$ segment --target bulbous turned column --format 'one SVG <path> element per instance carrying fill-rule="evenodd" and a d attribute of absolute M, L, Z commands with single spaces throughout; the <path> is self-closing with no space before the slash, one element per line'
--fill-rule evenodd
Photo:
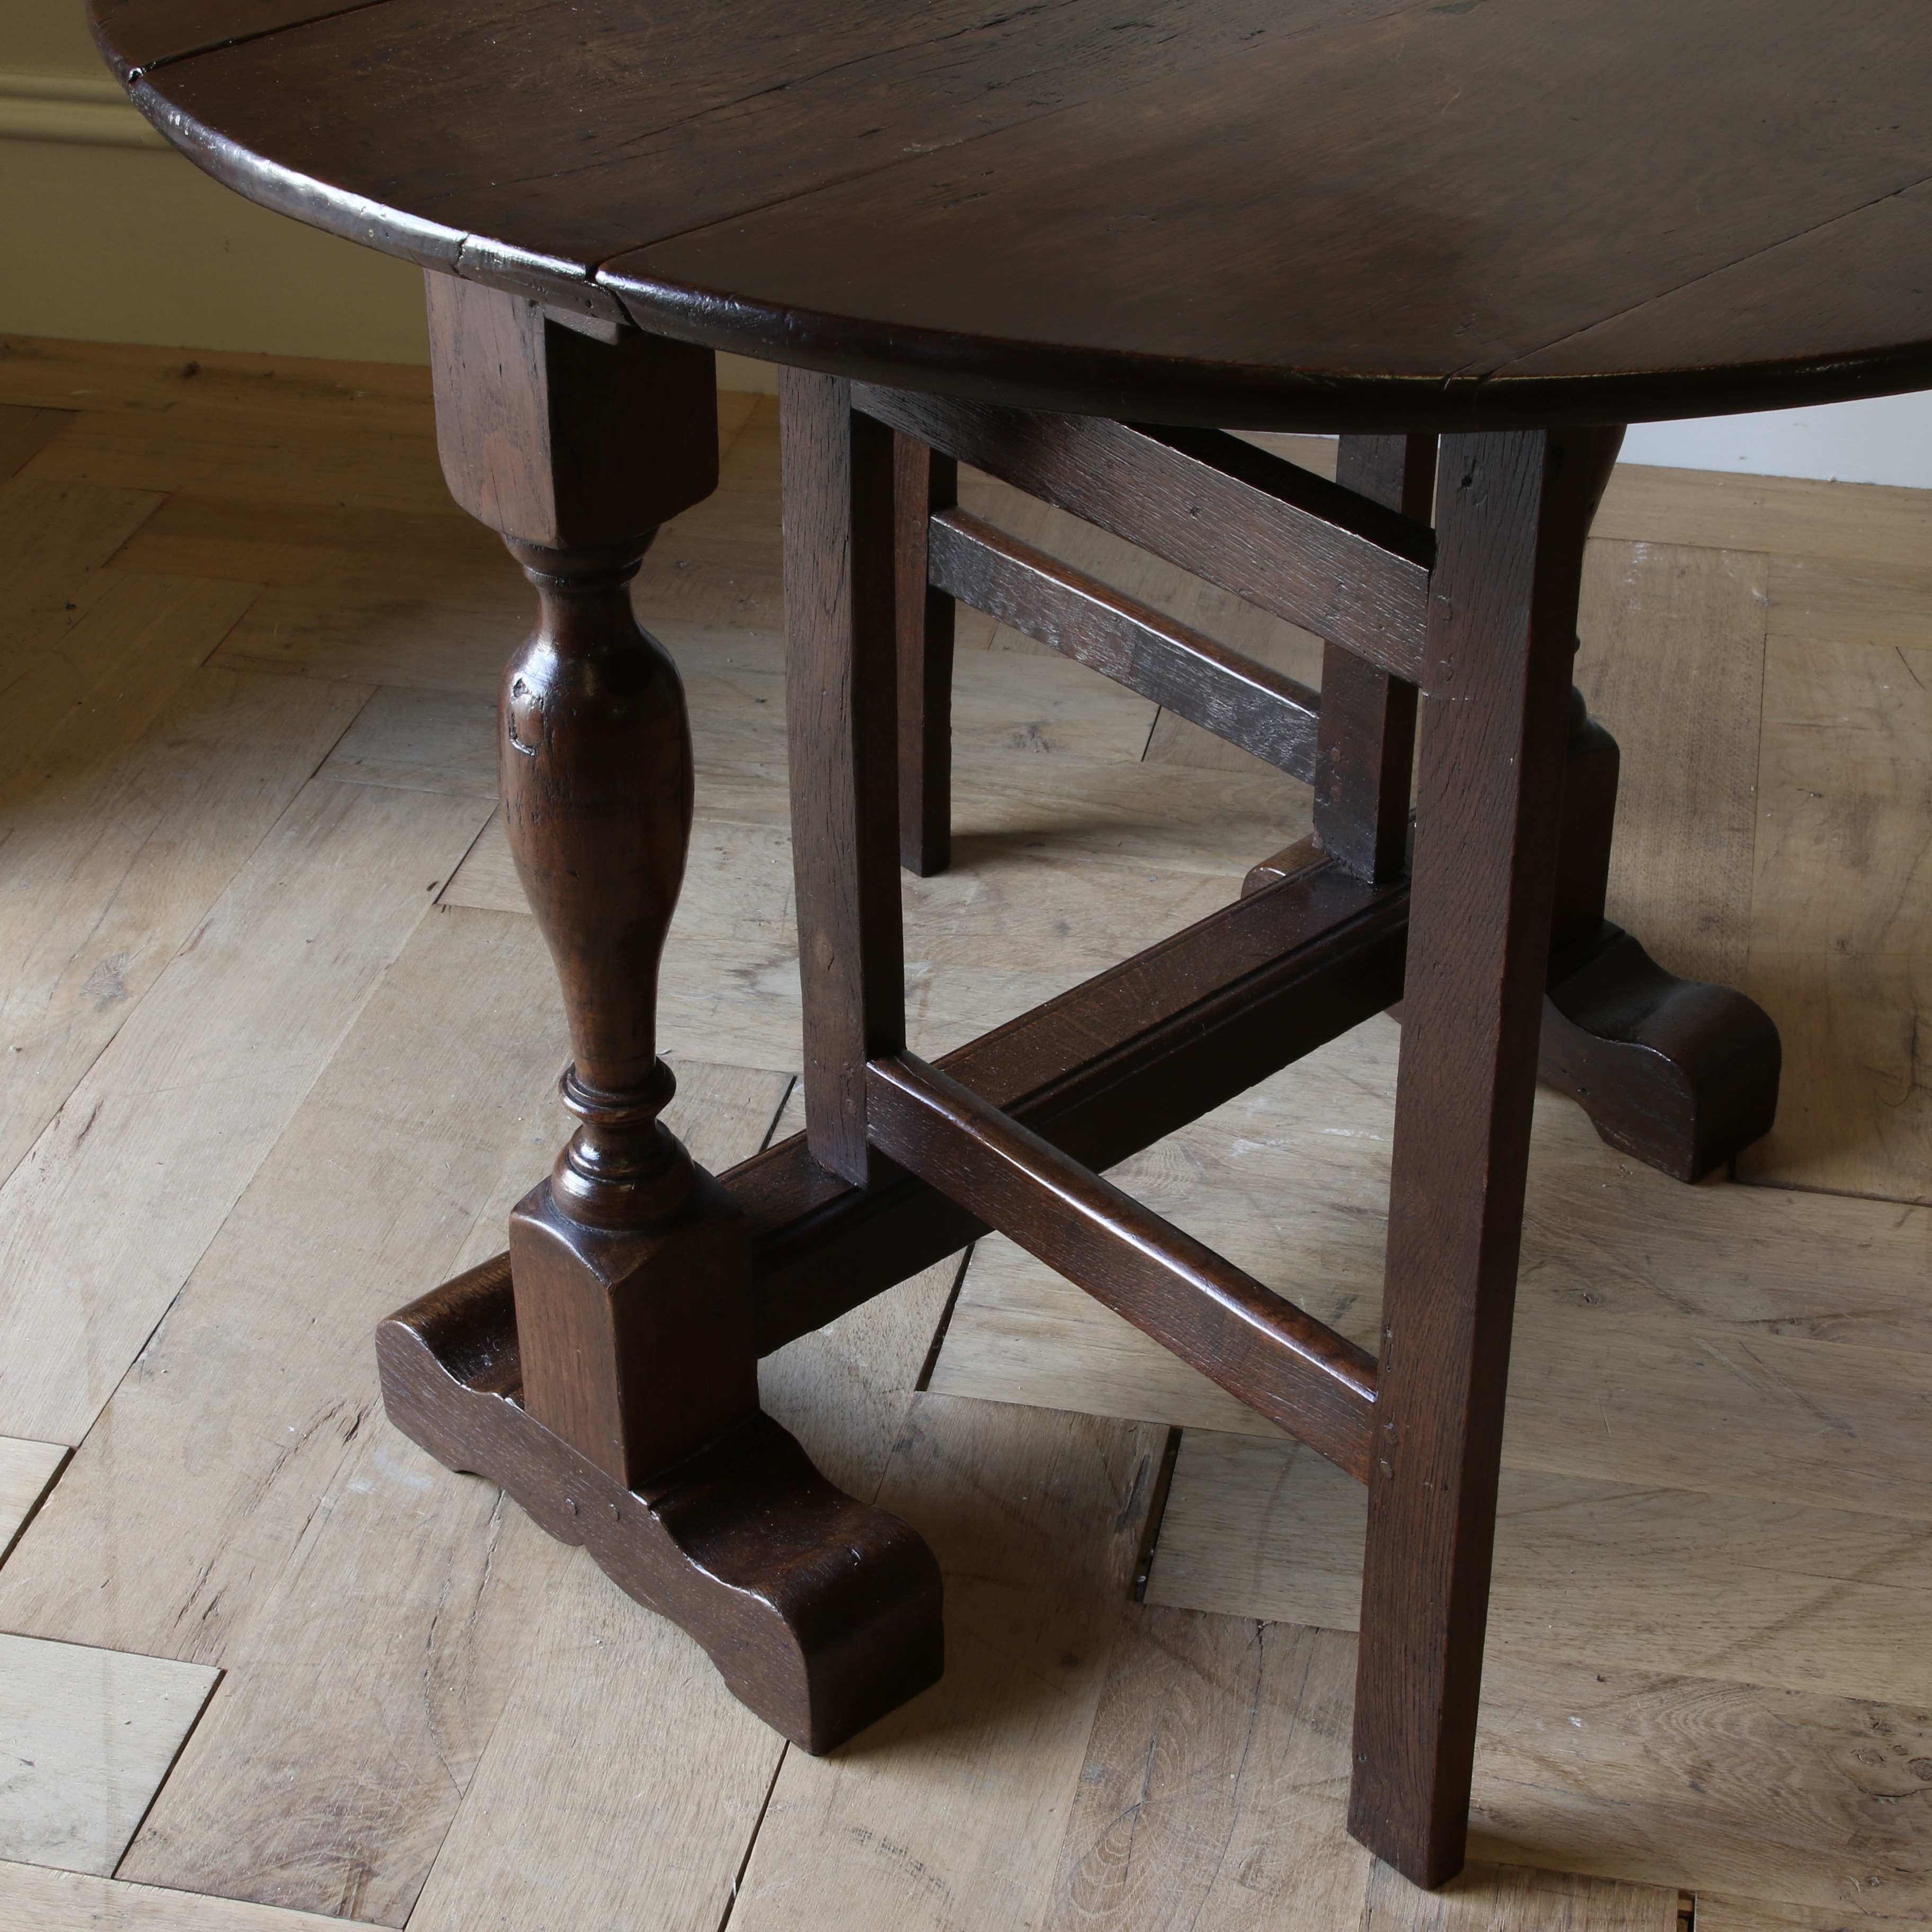
<path fill-rule="evenodd" d="M 601 552 L 562 552 L 513 541 L 509 546 L 538 594 L 539 621 L 505 670 L 500 694 L 500 787 L 507 834 L 520 881 L 560 970 L 575 1057 L 560 1082 L 563 1103 L 581 1122 L 560 1156 L 550 1183 L 558 1208 L 572 1220 L 609 1231 L 645 1228 L 681 1206 L 692 1186 L 690 1158 L 657 1118 L 675 1090 L 674 1077 L 656 1055 L 655 1019 L 659 962 L 682 881 L 692 812 L 692 778 L 684 694 L 673 661 L 635 622 L 627 590 L 650 539 Z"/>
<path fill-rule="evenodd" d="M 549 1533 L 580 1546 L 634 1599 L 676 1621 L 706 1648 L 734 1695 L 806 1750 L 826 1751 L 935 1681 L 943 1666 L 940 1574 L 930 1550 L 903 1522 L 833 1487 L 758 1405 L 746 1224 L 728 1189 L 693 1162 L 659 1118 L 675 1085 L 656 1048 L 658 967 L 684 871 L 692 812 L 692 753 L 682 691 L 671 659 L 635 621 L 628 587 L 658 526 L 710 493 L 718 478 L 716 399 L 710 352 L 432 272 L 427 279 L 440 454 L 457 502 L 502 536 L 537 591 L 538 621 L 503 674 L 498 749 L 504 820 L 521 883 L 558 969 L 573 1047 L 562 1097 L 578 1123 L 554 1168 L 512 1212 L 508 1251 L 399 1311 L 378 1332 L 385 1400 L 391 1420 L 446 1465 L 497 1480 Z"/>
<path fill-rule="evenodd" d="M 692 758 L 683 692 L 672 660 L 636 622 L 628 590 L 650 537 L 598 550 L 572 552 L 510 541 L 540 602 L 537 626 L 506 668 L 500 704 L 500 781 L 506 832 L 520 881 L 558 968 L 574 1055 L 560 1083 L 563 1102 L 580 1121 L 549 1177 L 513 1210 L 510 1244 L 527 1412 L 631 1488 L 753 1416 L 758 1408 L 755 1366 L 745 1311 L 749 1252 L 740 1216 L 659 1120 L 676 1082 L 656 1052 L 655 1018 L 660 961 L 683 874 L 692 811 Z"/>
<path fill-rule="evenodd" d="M 698 1170 L 658 1118 L 675 1086 L 656 1052 L 658 964 L 682 881 L 692 818 L 692 758 L 682 689 L 670 658 L 635 621 L 628 587 L 659 525 L 711 493 L 717 481 L 716 400 L 710 353 L 439 274 L 428 278 L 440 454 L 456 500 L 501 535 L 537 591 L 537 622 L 506 668 L 500 694 L 499 764 L 505 823 L 520 879 L 557 966 L 573 1047 L 562 1097 L 578 1121 L 553 1172 L 512 1212 L 509 1244 L 525 1411 L 610 1476 L 633 1490 L 757 1414 L 755 1360 L 748 1325 L 748 1249 L 740 1218 L 718 1184 Z"/>

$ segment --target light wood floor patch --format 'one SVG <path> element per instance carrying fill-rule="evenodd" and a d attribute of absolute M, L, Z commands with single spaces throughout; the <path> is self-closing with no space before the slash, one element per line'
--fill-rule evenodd
<path fill-rule="evenodd" d="M 259 592 L 256 586 L 99 571 L 74 585 L 68 610 L 47 620 L 37 634 L 30 632 L 0 672 L 0 688 L 32 694 L 42 728 L 10 737 L 0 752 L 0 797 L 62 783 L 146 733 L 196 668 L 208 658 Z"/>
<path fill-rule="evenodd" d="M 1767 559 L 1756 553 L 1598 541 L 1589 545 L 1578 624 L 1582 640 L 1576 674 L 1592 711 L 1617 736 L 1622 752 L 1608 912 L 1610 918 L 1640 932 L 1647 951 L 1681 976 L 1738 984 L 1748 962 L 1759 741 L 1767 603 Z"/>
<path fill-rule="evenodd" d="M 1712 549 L 1766 552 L 1892 566 L 1922 561 L 1932 544 L 1932 492 L 1885 485 L 1838 483 L 1625 464 L 1617 467 L 1592 528 L 1597 537 L 1644 542 L 1666 542 Z"/>
<path fill-rule="evenodd" d="M 1921 1917 L 1900 1918 L 1883 1913 L 1868 1913 L 1855 1904 L 1843 1910 L 1730 1898 L 1706 1892 L 1696 1896 L 1696 1932 L 1904 1932 L 1927 1922 Z"/>
<path fill-rule="evenodd" d="M 0 404 L 0 478 L 16 472 L 67 424 L 72 412 L 65 410 L 31 407 L 12 404 Z"/>
<path fill-rule="evenodd" d="M 1355 1643 L 1330 1631 L 1151 1609 L 1124 1612 L 1057 1874 L 1047 1932 L 1177 1932 L 1205 1925 L 1252 1932 L 1287 1925 L 1297 1932 L 1676 1932 L 1676 1889 L 1475 1862 L 1443 1894 L 1424 1894 L 1376 1863 L 1346 1832 Z"/>
<path fill-rule="evenodd" d="M 1503 1478 L 1490 1629 L 1492 1671 L 1517 1653 L 1713 1678 L 1932 1706 L 1932 1669 L 1922 1640 L 1932 1619 L 1932 1534 L 1924 1524 L 1786 1504 L 1512 1469 Z M 1150 1603 L 1347 1630 L 1357 1628 L 1366 1505 L 1361 1486 L 1298 1444 L 1192 1430 L 1185 1431 L 1145 1597 Z"/>
<path fill-rule="evenodd" d="M 826 1760 L 786 1753 L 731 1916 L 734 1932 L 914 1932 L 914 1928 L 1025 1924 L 1049 1886 L 1071 1808 L 1160 1446 L 1157 1432 L 1119 1424 L 924 1397 L 916 1404 L 893 1454 L 878 1500 L 910 1522 L 932 1545 L 946 1574 L 947 1666 L 943 1682 Z"/>
<path fill-rule="evenodd" d="M 307 789 L 142 1000 L 0 1192 L 0 1431 L 73 1443 L 86 1432 L 394 956 L 473 837 L 484 809 L 474 801 L 316 782 Z"/>
<path fill-rule="evenodd" d="M 0 1737 L 6 1741 L 0 1772 L 0 1857 L 100 1876 L 111 1874 L 220 1676 L 207 1666 L 19 1636 L 0 1635 Z"/>
<path fill-rule="evenodd" d="M 496 706 L 494 699 L 465 692 L 385 687 L 376 691 L 334 746 L 317 776 L 347 783 L 394 786 L 487 799 L 496 800 Z"/>
<path fill-rule="evenodd" d="M 1750 1179 L 1917 1201 L 1932 1200 L 1932 1032 L 1923 1019 L 1932 1004 L 1932 644 L 1908 649 L 1776 639 L 1768 648 L 1760 782 L 1760 824 L 1748 988 L 1778 1022 L 1786 1047 L 1785 1087 L 1774 1132 L 1740 1158 L 1740 1172 Z"/>
<path fill-rule="evenodd" d="M 28 1519 L 40 1503 L 69 1452 L 63 1445 L 0 1436 L 0 1561 L 3 1561 Z"/>
<path fill-rule="evenodd" d="M 360 687 L 303 686 L 292 680 L 205 669 L 192 673 L 146 730 L 122 747 L 108 731 L 95 757 L 75 757 L 61 774 L 0 811 L 5 842 L 0 879 L 0 1042 L 6 1076 L 0 1084 L 0 1174 L 10 1174 L 256 850 L 368 694 Z"/>
<path fill-rule="evenodd" d="M 22 1864 L 0 1862 L 0 1921 L 41 1932 L 339 1932 L 342 1921 L 320 1915 L 292 1912 Z"/>
<path fill-rule="evenodd" d="M 400 1924 L 421 1883 L 506 1696 L 523 1638 L 541 1611 L 560 1550 L 480 1481 L 448 1476 L 381 1421 L 370 1334 L 390 1308 L 500 1247 L 507 1209 L 550 1165 L 558 1132 L 554 1080 L 567 1051 L 543 946 L 530 921 L 464 912 L 428 919 L 381 981 L 189 1280 L 177 1306 L 0 1576 L 0 1624 L 175 1654 L 225 1666 L 228 1682 L 121 1869 L 128 1876 Z M 766 1118 L 785 1083 L 766 1076 Z"/>
<path fill-rule="evenodd" d="M 106 488 L 80 483 L 44 483 L 17 476 L 0 482 L 0 526 L 8 531 L 8 542 L 0 555 L 0 613 L 7 620 L 9 638 L 19 637 L 27 626 L 60 614 L 70 598 L 71 586 L 110 560 L 166 500 L 160 493 Z M 199 574 L 176 569 L 161 574 L 191 575 Z"/>

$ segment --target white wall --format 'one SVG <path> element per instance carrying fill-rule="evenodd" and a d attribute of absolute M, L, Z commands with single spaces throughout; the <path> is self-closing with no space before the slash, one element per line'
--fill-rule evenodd
<path fill-rule="evenodd" d="M 1932 488 L 1932 392 L 1915 394 L 1748 416 L 1631 426 L 1623 448 L 1623 460 L 1636 463 Z"/>

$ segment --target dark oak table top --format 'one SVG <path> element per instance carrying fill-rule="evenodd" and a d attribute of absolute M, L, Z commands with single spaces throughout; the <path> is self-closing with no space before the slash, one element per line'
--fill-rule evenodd
<path fill-rule="evenodd" d="M 987 0 L 94 0 L 98 36 L 146 113 L 204 166 L 253 199 L 379 248 L 586 314 L 745 353 L 902 386 L 1106 416 L 1259 428 L 1421 429 L 1638 420 L 1828 401 L 1932 386 L 1932 10 L 1922 0 L 1040 0 L 1002 12 Z"/>

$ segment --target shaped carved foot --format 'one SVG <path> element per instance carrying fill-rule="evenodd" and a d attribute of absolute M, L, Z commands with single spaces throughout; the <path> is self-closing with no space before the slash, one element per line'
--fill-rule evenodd
<path fill-rule="evenodd" d="M 767 1724 L 808 1752 L 824 1754 L 937 1681 L 943 1667 L 940 1572 L 926 1544 L 900 1520 L 838 1491 L 814 1468 L 794 1438 L 761 1413 L 633 1492 L 526 1413 L 508 1256 L 501 1256 L 444 1285 L 382 1323 L 376 1344 L 388 1419 L 445 1466 L 495 1480 L 553 1537 L 584 1546 L 620 1588 L 686 1630 L 704 1648 L 733 1693 Z"/>
<path fill-rule="evenodd" d="M 1544 1004 L 1538 1076 L 1580 1103 L 1604 1142 L 1687 1183 L 1700 1179 L 1770 1130 L 1775 1113 L 1781 1062 L 1780 1041 L 1771 1018 L 1748 997 L 1727 987 L 1678 979 L 1654 963 L 1629 933 L 1606 921 L 1592 938 L 1567 949 L 1554 968 Z"/>

